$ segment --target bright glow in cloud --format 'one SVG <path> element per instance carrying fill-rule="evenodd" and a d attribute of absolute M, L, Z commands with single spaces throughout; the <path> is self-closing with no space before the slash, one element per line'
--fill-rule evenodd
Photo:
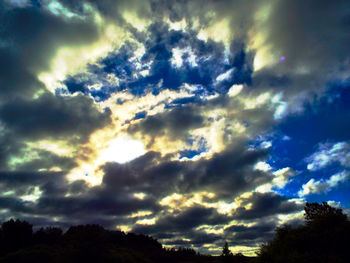
<path fill-rule="evenodd" d="M 34 191 L 33 189 L 32 193 L 25 195 L 21 196 L 21 199 L 25 201 L 35 202 L 36 201 L 39 199 L 42 193 L 42 192 L 39 187 L 34 187 Z"/>
<path fill-rule="evenodd" d="M 228 79 L 234 70 L 235 69 L 231 69 L 219 75 L 216 79 L 217 82 L 220 82 L 224 80 Z"/>
<path fill-rule="evenodd" d="M 240 93 L 244 87 L 243 85 L 234 85 L 229 89 L 228 94 L 230 97 L 234 97 Z"/>
<path fill-rule="evenodd" d="M 151 211 L 144 210 L 146 211 L 139 211 L 135 213 L 133 213 L 129 216 L 127 217 L 131 218 L 135 218 L 149 216 L 153 214 L 153 212 Z"/>
<path fill-rule="evenodd" d="M 56 1 L 52 1 L 48 6 L 49 11 L 56 15 L 60 15 L 64 16 L 68 18 L 73 18 L 71 17 L 77 16 L 77 15 L 73 13 L 66 8 L 60 3 Z"/>
<path fill-rule="evenodd" d="M 134 193 L 134 195 L 133 196 L 138 199 L 143 200 L 147 195 L 146 194 L 141 192 L 142 193 Z"/>
<path fill-rule="evenodd" d="M 171 22 L 168 18 L 166 22 L 170 25 L 169 26 L 170 29 L 180 31 L 180 30 L 185 31 L 185 30 L 187 26 L 187 24 L 185 19 L 180 20 L 182 21 L 175 22 Z"/>
<path fill-rule="evenodd" d="M 113 131 L 113 127 L 108 127 L 104 130 L 98 131 L 88 144 L 83 148 L 80 154 L 80 159 L 77 160 L 79 165 L 71 171 L 68 176 L 68 179 L 73 180 L 83 179 L 92 185 L 97 185 L 102 182 L 103 172 L 99 170 L 99 166 L 107 162 L 111 162 L 126 163 L 142 155 L 146 152 L 144 145 L 141 141 L 132 138 L 126 135 L 115 136 L 115 131 Z M 93 144 L 96 148 L 90 148 Z"/>
<path fill-rule="evenodd" d="M 141 225 L 154 225 L 156 222 L 156 218 L 152 218 L 150 219 L 144 219 L 138 220 L 137 219 L 136 224 Z"/>
<path fill-rule="evenodd" d="M 126 10 L 128 11 L 123 12 L 122 16 L 126 21 L 140 31 L 144 31 L 149 25 L 151 22 L 150 20 L 141 18 L 139 15 L 134 12 L 130 11 Z M 145 11 L 144 9 L 143 11 Z"/>
<path fill-rule="evenodd" d="M 40 141 L 32 142 L 28 142 L 27 144 L 33 151 L 33 149 L 37 149 L 49 151 L 59 156 L 72 157 L 74 156 L 74 152 L 76 151 L 73 147 L 69 145 L 67 141 L 61 140 L 63 141 L 55 140 L 57 141 L 46 140 L 42 140 Z"/>
<path fill-rule="evenodd" d="M 224 18 L 214 23 L 209 27 L 205 29 L 201 29 L 198 34 L 198 38 L 207 41 L 208 39 L 212 39 L 217 42 L 221 42 L 225 43 L 226 47 L 228 47 L 232 38 L 233 37 L 232 32 L 230 29 L 230 19 Z"/>
<path fill-rule="evenodd" d="M 109 145 L 105 150 L 103 150 L 100 157 L 103 162 L 113 162 L 124 163 L 132 160 L 144 154 L 145 153 L 145 149 L 143 143 L 140 141 L 125 137 L 116 137 L 118 138 L 112 140 Z"/>

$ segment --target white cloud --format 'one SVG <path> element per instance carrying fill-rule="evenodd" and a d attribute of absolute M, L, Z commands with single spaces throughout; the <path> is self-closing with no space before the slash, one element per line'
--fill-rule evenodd
<path fill-rule="evenodd" d="M 284 117 L 288 114 L 288 104 L 287 102 L 282 100 L 283 96 L 283 93 L 279 93 L 272 97 L 271 101 L 275 107 L 274 118 L 276 120 L 282 119 Z"/>
<path fill-rule="evenodd" d="M 272 146 L 272 142 L 270 141 L 265 141 L 261 143 L 260 146 L 262 149 L 267 149 L 271 147 Z"/>
<path fill-rule="evenodd" d="M 196 61 L 196 57 L 193 51 L 189 48 L 183 49 L 177 48 L 173 48 L 172 51 L 173 55 L 171 59 L 171 64 L 176 67 L 179 68 L 183 65 L 183 57 L 186 53 L 188 56 L 188 61 L 191 66 L 194 67 L 198 66 Z"/>
<path fill-rule="evenodd" d="M 261 162 L 256 163 L 256 166 L 255 164 L 254 169 L 266 172 L 270 171 L 272 169 L 270 165 L 268 163 L 260 161 Z"/>
<path fill-rule="evenodd" d="M 216 80 L 217 82 L 221 82 L 221 81 L 229 79 L 229 78 L 234 70 L 235 69 L 231 69 L 223 73 L 218 76 L 217 76 Z"/>
<path fill-rule="evenodd" d="M 287 183 L 289 182 L 290 178 L 296 175 L 296 172 L 289 167 L 286 167 L 275 171 L 270 174 L 273 178 L 271 182 L 258 186 L 256 189 L 257 192 L 264 193 L 271 191 L 273 187 L 280 189 L 284 188 Z M 265 172 L 269 172 L 272 170 L 272 166 L 264 167 L 265 162 L 260 162 L 256 164 L 254 168 Z"/>
<path fill-rule="evenodd" d="M 329 200 L 328 202 L 327 200 L 328 205 L 333 206 L 331 207 L 341 208 L 342 207 L 341 202 L 338 202 L 333 200 Z"/>
<path fill-rule="evenodd" d="M 275 186 L 279 188 L 283 188 L 286 185 L 290 178 L 296 175 L 296 172 L 289 167 L 285 167 L 274 172 L 275 177 L 273 180 L 274 187 Z"/>
<path fill-rule="evenodd" d="M 311 171 L 315 171 L 325 167 L 333 163 L 339 163 L 345 167 L 350 167 L 350 144 L 347 142 L 339 142 L 334 144 L 330 143 L 324 143 L 319 144 L 319 150 L 308 157 L 304 160 L 308 163 L 307 169 Z"/>
<path fill-rule="evenodd" d="M 239 94 L 242 90 L 244 86 L 242 85 L 234 85 L 229 89 L 228 93 L 229 97 L 233 97 Z"/>
<path fill-rule="evenodd" d="M 301 190 L 298 193 L 299 196 L 303 196 L 315 193 L 324 193 L 328 192 L 333 188 L 337 186 L 341 183 L 345 181 L 349 178 L 349 174 L 347 171 L 343 171 L 332 176 L 328 179 L 327 180 L 321 179 L 317 181 L 313 178 L 303 185 Z"/>

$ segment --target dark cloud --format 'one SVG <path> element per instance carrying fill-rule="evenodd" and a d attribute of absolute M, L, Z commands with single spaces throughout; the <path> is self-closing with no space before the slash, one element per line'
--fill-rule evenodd
<path fill-rule="evenodd" d="M 49 151 L 45 150 L 41 150 L 35 151 L 36 150 L 31 150 L 32 153 L 36 152 L 35 153 L 36 157 L 32 159 L 15 165 L 16 170 L 21 171 L 33 171 L 37 169 L 42 169 L 49 170 L 53 167 L 60 167 L 61 170 L 67 171 L 71 169 L 76 166 L 76 163 L 74 159 L 69 157 L 63 156 L 59 156 Z M 21 156 L 24 157 L 25 159 L 25 156 Z"/>
<path fill-rule="evenodd" d="M 9 100 L 0 106 L 0 119 L 5 127 L 10 130 L 14 134 L 23 138 L 33 139 L 54 138 L 58 139 L 63 137 L 67 138 L 77 139 L 83 142 L 87 139 L 91 132 L 108 124 L 110 120 L 110 111 L 106 109 L 104 113 L 100 113 L 93 105 L 92 100 L 84 96 L 66 97 L 58 97 L 47 93 L 35 100 L 18 99 L 14 100 Z"/>
<path fill-rule="evenodd" d="M 171 138 L 177 138 L 186 139 L 187 136 L 189 136 L 189 131 L 204 126 L 205 120 L 194 108 L 190 107 L 183 107 L 179 108 L 175 108 L 162 114 L 158 114 L 153 116 L 149 116 L 145 119 L 138 123 L 129 127 L 129 133 L 141 132 L 143 134 L 147 134 L 153 137 L 160 136 L 167 136 Z"/>
<path fill-rule="evenodd" d="M 183 209 L 180 212 L 172 214 L 166 214 L 159 217 L 155 225 L 135 225 L 132 231 L 138 233 L 145 233 L 153 236 L 161 240 L 163 244 L 167 245 L 186 246 L 193 246 L 199 248 L 206 244 L 213 244 L 217 241 L 222 239 L 223 237 L 219 235 L 207 233 L 202 230 L 196 230 L 196 228 L 202 225 L 210 225 L 214 226 L 220 224 L 227 224 L 232 219 L 230 216 L 219 214 L 215 208 L 207 208 L 196 204 L 195 206 Z"/>
<path fill-rule="evenodd" d="M 56 51 L 62 45 L 75 45 L 82 44 L 95 40 L 98 36 L 98 31 L 91 19 L 82 20 L 73 18 L 68 20 L 64 18 L 50 13 L 41 8 L 28 6 L 23 8 L 10 8 L 3 2 L 0 14 L 0 20 L 3 21 L 0 31 L 0 36 L 2 40 L 2 44 L 0 47 L 0 95 L 8 98 L 30 96 L 43 87 L 42 83 L 37 78 L 37 73 L 45 70 L 50 67 L 50 62 Z"/>
<path fill-rule="evenodd" d="M 187 237 L 191 239 L 194 245 L 199 248 L 206 244 L 214 244 L 218 242 L 216 241 L 222 241 L 223 237 L 222 236 L 217 234 L 207 233 L 203 231 L 192 231 L 187 234 Z M 221 246 L 221 245 L 222 244 L 218 245 Z"/>
<path fill-rule="evenodd" d="M 347 22 L 350 16 L 348 1 L 317 1 L 317 3 L 310 1 L 289 1 L 277 1 L 271 12 L 265 25 L 266 31 L 266 44 L 270 45 L 272 49 L 277 54 L 284 57 L 284 61 L 275 64 L 254 73 L 253 84 L 255 88 L 271 89 L 282 91 L 286 97 L 286 100 L 290 99 L 294 105 L 290 110 L 294 111 L 296 107 L 300 108 L 305 100 L 312 99 L 315 93 L 321 94 L 327 88 L 327 83 L 336 79 L 344 79 L 348 74 L 347 70 L 349 63 L 350 53 L 348 47 L 350 44 L 350 37 Z"/>
<path fill-rule="evenodd" d="M 0 153 L 0 161 L 4 171 L 12 157 L 22 156 L 26 141 L 47 138 L 56 139 L 68 138 L 72 141 L 86 141 L 91 132 L 106 125 L 110 121 L 108 112 L 99 113 L 90 99 L 80 96 L 69 98 L 57 97 L 44 92 L 39 98 L 33 99 L 34 95 L 46 89 L 38 79 L 37 74 L 50 68 L 51 60 L 62 45 L 82 45 L 94 41 L 100 35 L 91 17 L 86 15 L 84 19 L 72 17 L 68 19 L 51 13 L 40 5 L 12 5 L 8 2 L 1 2 L 0 17 L 2 24 L 0 35 L 2 42 L 0 46 L 0 95 L 2 99 L 0 105 L 0 112 L 1 130 L 0 141 L 4 146 Z M 35 152 L 38 157 L 27 163 L 18 165 L 17 169 L 32 170 L 52 167 L 55 163 L 63 169 L 71 169 L 75 162 L 65 157 L 60 157 L 43 150 Z"/>
<path fill-rule="evenodd" d="M 91 213 L 98 213 L 102 216 L 127 215 L 139 210 L 151 209 L 155 207 L 154 203 L 150 199 L 140 200 L 133 197 L 129 197 L 121 195 L 112 196 L 104 193 L 104 195 L 91 196 L 83 195 L 85 196 L 61 197 L 46 197 L 40 198 L 36 208 L 40 215 L 41 214 L 55 216 L 64 216 L 70 218 L 80 218 L 81 223 L 87 221 Z"/>
<path fill-rule="evenodd" d="M 31 207 L 29 202 L 28 201 L 26 206 L 26 202 L 20 200 L 14 197 L 0 197 L 0 206 L 2 209 L 6 209 L 11 211 L 13 213 L 19 213 L 17 212 L 24 213 L 31 213 L 33 212 L 33 208 Z"/>
<path fill-rule="evenodd" d="M 236 145 L 236 147 L 219 154 L 215 154 L 211 159 L 205 160 L 205 159 L 194 162 L 190 161 L 170 161 L 166 159 L 162 159 L 159 154 L 150 152 L 143 156 L 127 164 L 108 163 L 103 167 L 104 175 L 103 183 L 108 187 L 120 189 L 127 189 L 132 184 L 134 191 L 143 192 L 154 196 L 161 197 L 175 192 L 184 193 L 188 193 L 200 191 L 216 192 L 218 198 L 226 198 L 230 199 L 261 184 L 270 180 L 266 174 L 253 169 L 255 163 L 266 156 L 266 150 L 248 150 L 244 149 L 244 145 Z"/>
<path fill-rule="evenodd" d="M 0 172 L 0 191 L 6 195 L 0 197 L 0 208 L 8 210 L 8 215 L 16 215 L 21 218 L 41 217 L 45 222 L 51 222 L 50 225 L 55 224 L 52 218 L 57 217 L 62 218 L 62 224 L 75 224 L 98 223 L 108 227 L 114 227 L 118 224 L 125 222 L 129 223 L 138 219 L 127 219 L 122 217 L 141 210 L 159 211 L 159 208 L 154 199 L 148 198 L 142 200 L 138 199 L 133 196 L 133 190 L 116 192 L 112 189 L 99 186 L 91 188 L 85 182 L 80 180 L 72 182 L 67 181 L 64 173 L 44 172 Z M 27 201 L 20 197 L 36 194 L 36 190 L 41 193 L 37 196 L 37 201 Z"/>
<path fill-rule="evenodd" d="M 157 235 L 158 234 L 169 234 L 173 233 L 184 234 L 194 230 L 197 227 L 203 225 L 211 225 L 224 224 L 229 222 L 231 218 L 225 215 L 219 214 L 216 209 L 212 208 L 208 208 L 201 206 L 197 205 L 183 210 L 177 214 L 167 214 L 157 219 L 156 225 L 152 226 L 145 225 L 143 226 L 135 226 L 133 231 L 142 233 L 144 232 Z"/>
<path fill-rule="evenodd" d="M 158 204 L 162 197 L 174 193 L 188 193 L 207 190 L 216 193 L 217 197 L 206 201 L 231 200 L 241 193 L 252 190 L 257 186 L 272 179 L 251 169 L 259 158 L 265 157 L 266 151 L 250 150 L 243 153 L 241 148 L 235 150 L 215 155 L 212 159 L 195 162 L 185 162 L 171 161 L 157 153 L 150 152 L 126 164 L 108 163 L 102 167 L 105 174 L 102 186 L 88 187 L 84 181 L 67 182 L 63 173 L 44 172 L 38 173 L 19 172 L 5 173 L 0 173 L 0 182 L 2 193 L 14 189 L 17 195 L 2 196 L 0 202 L 1 207 L 8 210 L 7 215 L 13 215 L 30 220 L 34 215 L 37 225 L 56 225 L 52 218 L 60 218 L 60 226 L 65 227 L 70 224 L 97 223 L 112 228 L 118 225 L 135 223 L 133 231 L 152 235 L 157 238 L 164 240 L 164 244 L 190 244 L 181 242 L 180 238 L 187 238 L 196 247 L 205 251 L 204 244 L 217 244 L 223 240 L 221 235 L 207 233 L 202 230 L 196 231 L 197 227 L 204 225 L 215 227 L 228 224 L 233 219 L 245 220 L 249 221 L 268 216 L 273 217 L 280 213 L 292 213 L 301 208 L 285 198 L 274 194 L 262 194 L 256 193 L 250 198 L 244 199 L 242 205 L 252 203 L 251 209 L 238 208 L 233 216 L 219 214 L 215 208 L 210 208 L 198 205 L 181 209 L 170 213 Z M 251 245 L 271 237 L 272 225 L 247 228 L 231 227 L 225 231 L 227 237 L 231 234 L 233 243 Z M 43 192 L 36 202 L 25 201 L 18 196 L 34 194 L 34 187 L 38 187 Z M 151 218 L 157 216 L 156 225 L 147 225 L 135 224 L 138 219 Z M 126 216 L 141 210 L 151 211 L 152 215 L 130 218 Z M 135 198 L 133 194 L 140 192 L 147 194 L 143 200 Z"/>
<path fill-rule="evenodd" d="M 34 187 L 39 187 L 43 195 L 48 195 L 52 196 L 61 195 L 65 195 L 68 190 L 68 183 L 65 178 L 64 173 L 60 172 L 44 172 L 16 171 L 8 172 L 0 172 L 0 185 L 2 192 L 13 191 L 16 196 L 27 195 L 33 193 Z"/>
<path fill-rule="evenodd" d="M 180 21 L 185 18 L 187 22 L 191 25 L 194 23 L 194 19 L 199 19 L 199 28 L 205 28 L 216 22 L 220 22 L 224 18 L 229 19 L 230 26 L 230 30 L 235 34 L 235 38 L 241 40 L 247 38 L 247 34 L 249 30 L 254 23 L 255 10 L 269 1 L 253 0 L 248 2 L 243 0 L 225 0 L 221 1 L 209 0 L 202 0 L 194 2 L 182 1 L 172 0 L 174 1 L 156 0 L 151 2 L 152 9 L 154 14 L 157 18 L 169 17 L 172 22 Z"/>
<path fill-rule="evenodd" d="M 89 188 L 83 181 L 67 182 L 64 173 L 44 172 L 37 173 L 23 172 L 4 172 L 0 174 L 0 183 L 3 192 L 14 190 L 17 196 L 33 194 L 34 188 L 38 187 L 42 194 L 36 202 L 28 202 L 13 196 L 3 197 L 2 207 L 26 215 L 40 215 L 47 218 L 60 217 L 64 218 L 66 222 L 71 221 L 75 223 L 78 217 L 80 223 L 91 222 L 91 214 L 97 214 L 103 219 L 116 224 L 123 221 L 120 217 L 142 210 L 149 210 L 160 215 L 152 233 L 158 234 L 168 228 L 174 232 L 181 233 L 203 224 L 215 225 L 227 223 L 231 218 L 220 214 L 215 209 L 198 206 L 191 207 L 175 215 L 161 214 L 158 202 L 167 195 L 175 192 L 182 193 L 190 193 L 194 191 L 212 191 L 221 197 L 231 199 L 248 189 L 252 189 L 265 180 L 265 175 L 254 172 L 251 168 L 256 161 L 266 153 L 250 151 L 241 153 L 241 149 L 223 154 L 218 154 L 211 159 L 200 162 L 188 162 L 170 161 L 156 153 L 150 152 L 126 164 L 109 163 L 102 167 L 105 173 L 102 185 Z M 142 200 L 135 198 L 134 193 L 143 192 L 147 196 Z M 145 228 L 139 230 L 150 231 Z"/>
<path fill-rule="evenodd" d="M 279 195 L 271 192 L 263 193 L 255 192 L 251 197 L 244 200 L 243 204 L 251 203 L 251 208 L 247 209 L 243 207 L 238 208 L 233 216 L 237 219 L 253 219 L 262 218 L 266 216 L 273 216 L 277 214 L 287 214 L 303 210 L 303 205 L 297 203 L 293 201 L 288 200 L 288 198 Z"/>
<path fill-rule="evenodd" d="M 207 254 L 208 252 L 204 247 L 203 249 L 203 245 L 208 244 L 222 243 L 223 241 L 222 236 L 215 234 L 210 234 L 203 231 L 197 230 L 199 231 L 190 231 L 185 233 L 182 237 L 182 238 L 177 239 L 172 239 L 164 241 L 163 242 L 167 245 L 173 245 L 185 247 L 187 246 L 194 247 L 201 253 L 203 253 Z M 191 239 L 189 240 L 185 240 L 183 238 L 184 238 Z M 221 246 L 221 244 L 218 245 Z"/>
<path fill-rule="evenodd" d="M 0 133 L 0 143 L 2 146 L 0 149 L 0 164 L 2 168 L 1 170 L 5 170 L 8 165 L 11 156 L 14 155 L 20 154 L 21 148 L 26 146 L 20 141 L 16 139 L 10 131 L 4 129 L 3 125 L 0 124 L 0 126 L 2 130 Z"/>
<path fill-rule="evenodd" d="M 317 3 L 310 1 L 297 1 L 290 0 L 286 1 L 278 1 L 269 18 L 269 22 L 268 41 L 287 58 L 288 63 L 279 65 L 282 67 L 298 67 L 303 66 L 308 67 L 312 70 L 322 71 L 331 69 L 336 70 L 335 66 L 339 66 L 348 59 L 350 54 L 347 47 L 350 43 L 350 34 L 348 29 L 348 25 L 346 22 L 350 15 L 348 1 L 344 0 L 334 2 L 325 0 L 317 1 Z"/>
<path fill-rule="evenodd" d="M 103 168 L 104 173 L 103 184 L 109 189 L 114 191 L 118 189 L 120 191 L 130 189 L 130 185 L 132 185 L 132 190 L 136 192 L 143 192 L 152 196 L 160 197 L 177 190 L 179 186 L 180 175 L 185 168 L 186 167 L 179 162 L 175 161 L 173 162 L 162 159 L 158 153 L 149 152 L 145 155 L 136 159 L 130 163 L 125 164 L 111 163 L 106 164 Z"/>
<path fill-rule="evenodd" d="M 252 244 L 257 243 L 264 242 L 273 238 L 275 229 L 277 225 L 275 221 L 268 222 L 258 222 L 257 225 L 252 226 L 248 227 L 243 225 L 234 225 L 229 227 L 225 229 L 225 235 L 230 239 L 230 244 L 235 245 L 246 245 L 250 246 Z"/>

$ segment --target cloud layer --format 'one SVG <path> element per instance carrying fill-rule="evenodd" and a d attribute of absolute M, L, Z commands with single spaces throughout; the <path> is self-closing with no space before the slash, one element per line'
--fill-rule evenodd
<path fill-rule="evenodd" d="M 1 222 L 15 216 L 40 226 L 97 223 L 106 227 L 151 234 L 167 246 L 191 246 L 205 253 L 217 253 L 225 240 L 229 241 L 234 252 L 252 254 L 259 244 L 271 238 L 275 227 L 284 223 L 300 223 L 303 204 L 312 195 L 350 205 L 348 196 L 335 200 L 332 194 L 337 188 L 342 194 L 348 188 L 348 172 L 349 138 L 339 132 L 325 134 L 312 128 L 311 115 L 330 123 L 335 131 L 340 131 L 340 120 L 323 120 L 321 107 L 336 104 L 344 121 L 348 114 L 346 90 L 349 86 L 350 37 L 348 29 L 350 18 L 348 1 L 239 1 L 111 1 L 17 1 L 7 0 L 0 3 L 0 112 L 0 200 Z M 291 125 L 299 122 L 316 134 L 309 144 L 302 139 L 310 132 Z M 118 158 L 124 153 L 131 161 Z"/>

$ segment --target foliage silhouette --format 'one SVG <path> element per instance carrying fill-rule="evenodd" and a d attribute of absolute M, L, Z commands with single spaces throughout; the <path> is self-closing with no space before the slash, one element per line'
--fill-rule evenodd
<path fill-rule="evenodd" d="M 41 228 L 36 232 L 33 234 L 33 242 L 36 244 L 48 244 L 48 245 L 57 243 L 60 239 L 62 235 L 63 232 L 62 229 L 55 227 L 48 227 L 44 228 Z"/>
<path fill-rule="evenodd" d="M 228 244 L 226 241 L 223 247 L 221 256 L 224 257 L 230 257 L 234 255 L 232 253 L 228 246 Z"/>
<path fill-rule="evenodd" d="M 221 258 L 221 262 L 226 263 L 244 263 L 249 262 L 249 258 L 244 256 L 240 253 L 238 253 L 234 255 L 229 248 L 228 244 L 225 240 L 225 243 L 222 250 Z"/>
<path fill-rule="evenodd" d="M 136 262 L 143 263 L 157 263 L 166 262 L 170 263 L 191 262 L 205 263 L 206 262 L 219 263 L 218 257 L 214 257 L 201 255 L 191 248 L 165 249 L 157 240 L 149 236 L 107 230 L 98 225 L 80 225 L 70 227 L 64 234 L 60 228 L 54 227 L 41 228 L 34 233 L 32 231 L 32 225 L 24 221 L 16 220 L 11 220 L 4 223 L 0 229 L 0 263 L 17 263 L 21 262 L 32 263 L 39 263 L 46 262 L 59 263 L 63 262 L 67 263 L 84 262 L 84 263 L 97 262 L 111 263 L 113 262 L 132 263 Z"/>
<path fill-rule="evenodd" d="M 217 257 L 201 255 L 191 248 L 176 248 L 166 249 L 155 239 L 149 236 L 117 231 L 107 230 L 98 225 L 80 225 L 70 227 L 64 234 L 60 228 L 54 227 L 41 228 L 33 233 L 31 224 L 25 221 L 11 219 L 0 226 L 0 263 L 15 263 L 19 262 L 34 263 L 50 262 L 54 263 L 97 262 L 110 263 L 114 262 L 131 263 L 137 262 L 142 263 L 178 263 L 182 262 L 213 263 L 227 262 L 232 263 L 304 263 L 341 263 L 350 262 L 350 256 L 348 250 L 348 244 L 350 244 L 350 223 L 348 217 L 341 209 L 332 207 L 324 202 L 322 204 L 314 203 L 307 203 L 305 207 L 305 224 L 295 227 L 287 225 L 278 227 L 274 239 L 261 246 L 257 259 L 246 257 L 241 254 L 233 255 L 229 248 L 228 243 L 224 244 L 221 257 Z"/>
<path fill-rule="evenodd" d="M 32 225 L 25 221 L 15 220 L 12 219 L 2 224 L 0 234 L 0 245 L 1 249 L 0 251 L 0 255 L 23 248 L 31 244 L 32 240 Z"/>
<path fill-rule="evenodd" d="M 339 209 L 330 206 L 324 202 L 322 204 L 314 203 L 307 203 L 305 207 L 305 218 L 306 224 L 294 228 L 287 225 L 280 227 L 276 229 L 276 235 L 274 239 L 266 244 L 262 245 L 258 254 L 257 262 L 265 263 L 299 263 L 306 262 L 311 263 L 315 262 L 320 263 L 341 263 L 350 262 L 350 257 L 348 251 L 348 244 L 350 244 L 350 223 L 348 217 Z"/>
<path fill-rule="evenodd" d="M 313 203 L 306 203 L 305 209 L 305 215 L 304 213 L 306 223 L 309 224 L 332 224 L 341 223 L 347 220 L 347 215 L 343 214 L 341 209 L 332 207 L 330 206 L 325 202 L 321 203 L 323 204 Z"/>

